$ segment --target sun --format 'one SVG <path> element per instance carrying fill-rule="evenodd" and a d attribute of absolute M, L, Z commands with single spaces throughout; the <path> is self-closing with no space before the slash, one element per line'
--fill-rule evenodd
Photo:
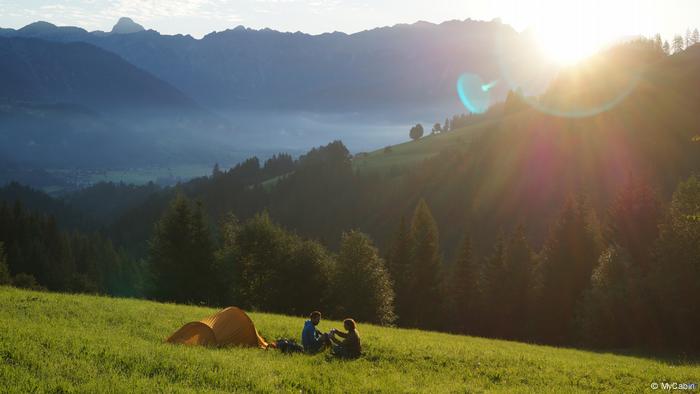
<path fill-rule="evenodd" d="M 543 51 L 554 61 L 562 65 L 572 65 L 592 55 L 601 49 L 606 44 L 605 40 L 613 33 L 602 26 L 593 24 L 587 25 L 580 23 L 562 26 L 563 22 L 550 23 L 552 22 L 535 27 L 535 30 L 538 41 Z"/>
<path fill-rule="evenodd" d="M 585 2 L 553 1 L 542 0 L 534 3 L 522 3 L 517 9 L 511 10 L 514 21 L 518 21 L 534 31 L 543 51 L 550 56 L 553 61 L 565 65 L 570 65 L 592 55 L 607 45 L 628 35 L 630 31 L 639 32 L 644 31 L 642 23 L 636 18 L 631 18 L 629 14 L 635 15 L 643 12 L 630 3 L 607 2 L 600 0 L 589 0 Z"/>
<path fill-rule="evenodd" d="M 553 32 L 540 33 L 538 30 L 538 40 L 541 47 L 545 54 L 553 61 L 561 65 L 572 65 L 595 53 L 601 46 L 596 43 L 583 41 L 578 37 L 572 37 L 568 35 L 560 35 Z"/>

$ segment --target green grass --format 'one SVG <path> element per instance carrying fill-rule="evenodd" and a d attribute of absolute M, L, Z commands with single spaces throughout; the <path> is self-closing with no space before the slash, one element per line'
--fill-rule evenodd
<path fill-rule="evenodd" d="M 272 188 L 281 180 L 294 172 L 289 172 L 272 178 L 270 178 L 262 182 L 260 185 L 264 188 L 268 190 Z"/>
<path fill-rule="evenodd" d="M 359 323 L 366 355 L 357 361 L 338 361 L 327 355 L 285 355 L 273 350 L 233 348 L 215 349 L 178 346 L 163 343 L 164 338 L 188 321 L 197 320 L 214 312 L 208 308 L 93 296 L 52 294 L 0 287 L 0 392 L 295 392 L 473 392 L 496 391 L 529 392 L 644 392 L 654 381 L 681 382 L 700 382 L 700 368 L 697 364 L 666 361 L 640 357 L 605 354 L 411 330 L 385 328 Z M 299 318 L 259 313 L 250 313 L 262 335 L 269 337 L 298 337 L 303 321 Z M 322 321 L 320 329 L 341 328 L 337 322 Z"/>
<path fill-rule="evenodd" d="M 391 146 L 390 152 L 385 152 L 384 148 L 370 152 L 361 157 L 356 157 L 353 161 L 354 168 L 363 172 L 386 172 L 395 168 L 400 169 L 418 163 L 435 155 L 448 148 L 462 148 L 467 146 L 475 134 L 495 126 L 495 121 L 485 121 L 467 127 L 449 132 L 426 136 L 416 141 L 411 141 Z"/>
<path fill-rule="evenodd" d="M 385 173 L 396 170 L 400 171 L 434 156 L 446 149 L 457 149 L 466 148 L 476 134 L 487 131 L 497 125 L 497 121 L 489 120 L 450 132 L 428 135 L 416 141 L 411 141 L 391 146 L 389 152 L 385 151 L 385 147 L 370 152 L 366 152 L 353 158 L 352 163 L 354 169 L 362 173 Z M 278 181 L 291 174 L 291 172 L 262 181 L 261 185 L 267 189 L 274 187 Z"/>

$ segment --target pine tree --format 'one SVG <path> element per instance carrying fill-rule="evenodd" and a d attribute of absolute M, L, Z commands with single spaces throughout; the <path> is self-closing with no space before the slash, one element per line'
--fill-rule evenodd
<path fill-rule="evenodd" d="M 395 294 L 395 302 L 398 324 L 405 324 L 404 320 L 409 314 L 407 309 L 410 297 L 409 286 L 412 281 L 410 269 L 411 255 L 411 235 L 405 217 L 402 216 L 387 258 L 387 267 L 392 281 Z"/>
<path fill-rule="evenodd" d="M 217 161 L 214 166 L 212 170 L 212 177 L 215 178 L 216 178 L 222 175 L 223 173 L 220 169 L 219 163 Z"/>
<path fill-rule="evenodd" d="M 673 54 L 677 54 L 681 52 L 685 49 L 685 43 L 683 37 L 679 35 L 675 35 L 673 40 L 672 43 Z"/>
<path fill-rule="evenodd" d="M 407 315 L 406 320 L 408 325 L 425 328 L 434 328 L 440 324 L 439 319 L 441 303 L 441 260 L 439 254 L 439 234 L 437 225 L 425 201 L 421 199 L 415 210 L 411 225 L 411 277 L 409 305 L 406 309 Z"/>
<path fill-rule="evenodd" d="M 579 301 L 584 290 L 589 286 L 591 275 L 599 255 L 599 248 L 595 235 L 588 222 L 588 210 L 583 202 L 570 198 L 566 203 L 558 219 L 554 224 L 541 254 L 541 260 L 538 267 L 540 286 L 537 305 L 538 324 L 537 331 L 541 340 L 552 343 L 565 343 L 570 340 L 573 332 L 573 321 L 576 305 Z"/>
<path fill-rule="evenodd" d="M 699 28 L 695 28 L 692 33 L 691 38 L 692 45 L 694 45 L 700 43 L 700 33 L 698 29 Z"/>
<path fill-rule="evenodd" d="M 700 221 L 696 220 L 697 213 L 700 209 L 700 180 L 696 177 L 692 177 L 679 184 L 673 196 L 668 216 L 660 227 L 660 236 L 656 247 L 654 263 L 650 271 L 649 280 L 660 307 L 659 315 L 664 316 L 664 331 L 668 344 L 688 349 L 700 350 L 700 338 L 697 334 L 700 330 L 700 304 L 696 301 L 700 300 Z"/>
<path fill-rule="evenodd" d="M 4 249 L 4 244 L 0 241 L 0 285 L 7 285 L 11 283 L 11 278 Z"/>
<path fill-rule="evenodd" d="M 384 261 L 379 257 L 378 252 L 367 235 L 354 230 L 343 234 L 338 259 L 337 275 L 335 282 L 335 288 L 338 294 L 337 299 L 339 310 L 337 311 L 339 315 L 352 316 L 358 320 L 382 324 L 392 324 L 395 319 L 393 304 L 394 295 L 391 286 L 391 282 Z"/>
<path fill-rule="evenodd" d="M 183 195 L 178 195 L 157 224 L 150 245 L 150 266 L 153 282 L 152 294 L 158 299 L 185 303 L 192 302 L 216 303 L 218 288 L 217 283 L 218 273 L 216 272 L 211 237 L 200 203 L 193 206 Z"/>
<path fill-rule="evenodd" d="M 506 301 L 503 284 L 506 279 L 506 275 L 504 262 L 505 252 L 505 240 L 503 234 L 499 234 L 491 254 L 485 259 L 481 268 L 481 272 L 479 284 L 480 294 L 480 304 L 482 312 L 481 333 L 484 335 L 494 337 L 503 337 L 504 332 L 503 328 L 505 324 L 504 315 Z"/>
<path fill-rule="evenodd" d="M 655 35 L 653 41 L 655 46 L 657 50 L 663 50 L 663 43 L 661 35 L 658 33 L 656 34 Z"/>
<path fill-rule="evenodd" d="M 591 278 L 591 288 L 585 292 L 583 300 L 577 313 L 577 337 L 589 346 L 625 348 L 651 344 L 644 342 L 648 336 L 645 332 L 657 322 L 649 313 L 649 300 L 645 299 L 647 292 L 642 289 L 643 284 L 639 269 L 632 263 L 630 255 L 623 248 L 616 246 L 611 246 L 601 254 L 598 266 L 594 271 Z"/>
<path fill-rule="evenodd" d="M 453 265 L 452 274 L 449 279 L 448 288 L 450 303 L 448 308 L 450 325 L 459 332 L 464 333 L 475 333 L 476 328 L 480 317 L 478 311 L 478 301 L 479 267 L 473 255 L 471 237 L 465 236 L 456 259 Z"/>
<path fill-rule="evenodd" d="M 532 297 L 534 262 L 534 254 L 527 240 L 523 226 L 518 226 L 507 242 L 503 259 L 505 278 L 502 284 L 504 303 L 503 314 L 505 322 L 504 337 L 518 339 L 525 339 L 532 325 L 531 318 Z"/>
<path fill-rule="evenodd" d="M 670 45 L 668 41 L 664 41 L 662 48 L 663 51 L 666 55 L 670 55 L 671 53 L 671 49 Z"/>
<path fill-rule="evenodd" d="M 619 193 L 610 210 L 610 221 L 611 233 L 609 237 L 616 243 L 623 247 L 630 256 L 632 262 L 639 266 L 644 274 L 650 263 L 651 249 L 658 235 L 658 226 L 662 216 L 660 201 L 652 188 L 641 180 L 631 180 Z"/>

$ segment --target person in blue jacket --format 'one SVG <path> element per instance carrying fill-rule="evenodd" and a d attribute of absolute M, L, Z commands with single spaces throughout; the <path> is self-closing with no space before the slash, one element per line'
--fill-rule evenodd
<path fill-rule="evenodd" d="M 301 335 L 302 345 L 306 353 L 317 353 L 325 349 L 330 343 L 329 335 L 321 332 L 315 327 L 321 322 L 321 312 L 315 311 L 310 314 L 308 321 L 306 319 Z"/>

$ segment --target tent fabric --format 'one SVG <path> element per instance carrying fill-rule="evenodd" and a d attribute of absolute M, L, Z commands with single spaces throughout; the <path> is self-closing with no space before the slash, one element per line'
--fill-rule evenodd
<path fill-rule="evenodd" d="M 201 322 L 189 322 L 170 336 L 165 342 L 176 343 L 187 345 L 216 346 L 217 344 L 215 335 L 212 329 L 207 325 Z"/>
<path fill-rule="evenodd" d="M 186 324 L 166 339 L 166 342 L 189 345 L 214 346 L 237 346 L 267 348 L 268 344 L 265 341 L 258 333 L 252 321 L 244 311 L 236 307 L 229 307 L 211 316 L 196 322 L 191 322 Z"/>

